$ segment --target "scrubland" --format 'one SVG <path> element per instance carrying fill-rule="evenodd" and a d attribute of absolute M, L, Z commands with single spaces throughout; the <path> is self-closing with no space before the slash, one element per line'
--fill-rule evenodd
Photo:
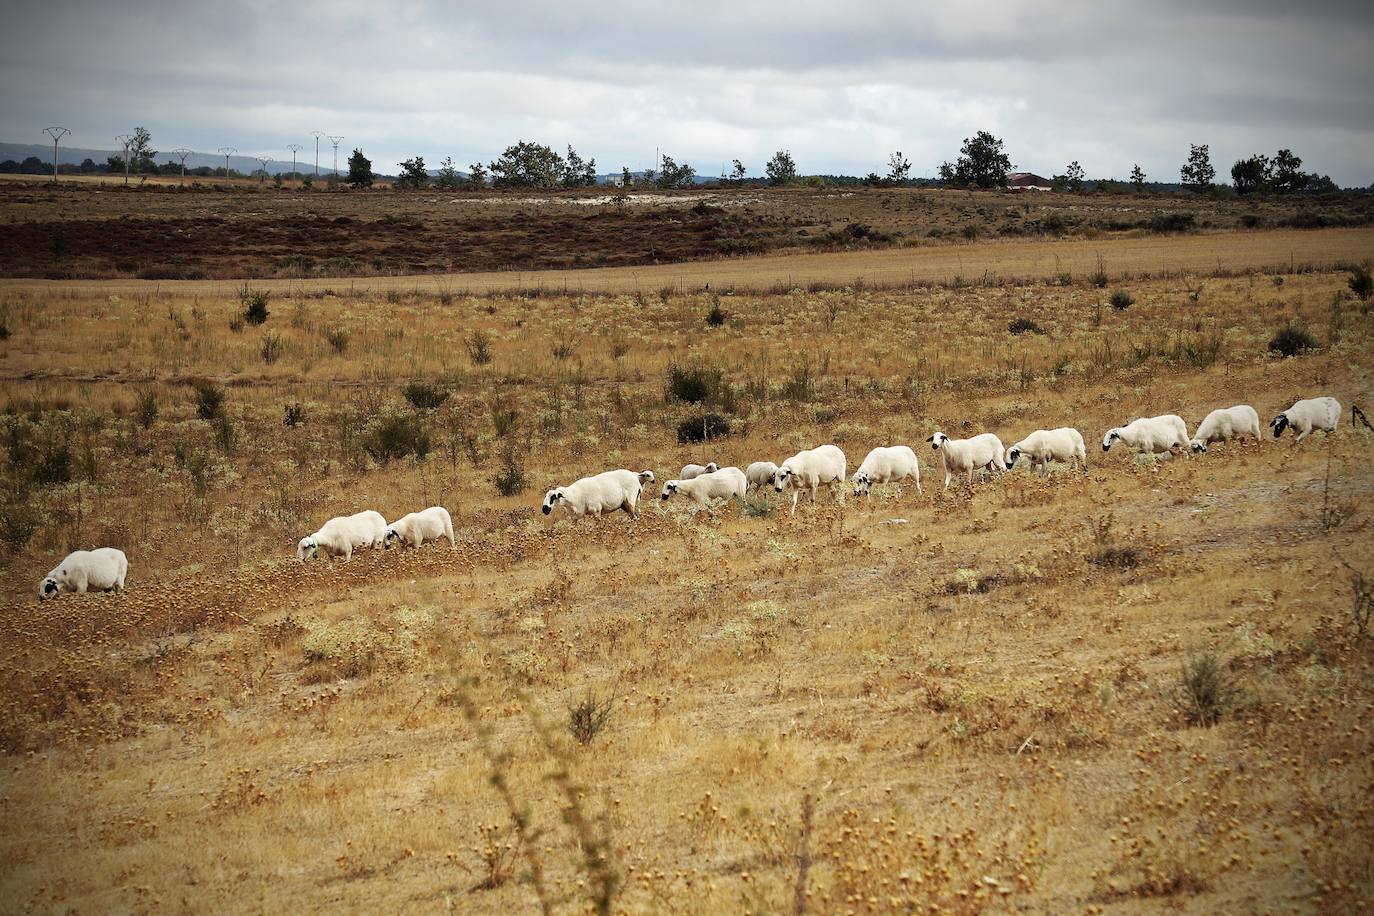
<path fill-rule="evenodd" d="M 1356 912 L 1374 905 L 1370 609 L 1371 432 L 1345 421 L 1335 435 L 1215 446 L 1205 456 L 1149 459 L 1098 449 L 1104 430 L 1141 415 L 1177 411 L 1194 427 L 1211 408 L 1249 402 L 1267 419 L 1297 398 L 1326 394 L 1369 406 L 1373 318 L 1340 269 L 1218 262 L 1213 270 L 1096 278 L 1092 269 L 1020 284 L 988 277 L 892 286 L 770 285 L 747 292 L 645 282 L 638 293 L 465 293 L 442 287 L 217 288 L 7 285 L 0 294 L 5 414 L 0 720 L 3 766 L 0 898 L 9 911 L 242 910 L 757 912 Z M 769 493 L 709 512 L 659 502 L 651 485 L 637 521 L 544 519 L 537 510 L 544 489 L 609 467 L 652 468 L 661 481 L 688 460 L 743 464 L 835 441 L 856 466 L 872 445 L 910 443 L 923 458 L 923 485 L 788 511 Z M 1089 471 L 1015 472 L 942 491 L 925 437 L 995 431 L 1009 444 L 1034 429 L 1069 424 L 1089 440 Z M 296 564 L 293 543 L 329 516 L 374 507 L 391 517 L 437 502 L 453 512 L 459 547 L 365 553 L 348 564 Z M 129 593 L 35 601 L 36 582 L 71 547 L 117 545 L 131 557 Z M 1311 346 L 1285 358 L 1267 348 L 1281 327 L 1305 329 Z M 267 288 L 264 324 L 242 317 Z M 684 444 L 702 423 L 729 434 Z"/>

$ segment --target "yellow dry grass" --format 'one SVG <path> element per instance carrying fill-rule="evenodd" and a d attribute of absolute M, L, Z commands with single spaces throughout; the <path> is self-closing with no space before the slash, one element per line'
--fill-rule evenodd
<path fill-rule="evenodd" d="M 1347 567 L 1371 573 L 1369 432 L 1216 447 L 1204 457 L 1151 461 L 1097 449 L 1103 430 L 1143 413 L 1178 411 L 1194 426 L 1211 407 L 1251 402 L 1266 419 L 1300 395 L 1370 402 L 1374 316 L 1346 293 L 1343 272 L 1280 273 L 1131 280 L 1132 307 L 1116 312 L 1090 283 L 660 296 L 663 279 L 611 296 L 470 296 L 414 281 L 357 295 L 276 295 L 266 327 L 229 330 L 240 305 L 225 287 L 8 284 L 0 293 L 8 446 L 29 430 L 39 451 L 67 437 L 72 479 L 23 491 L 44 522 L 28 545 L 6 554 L 0 642 L 0 735 L 5 743 L 0 898 L 12 910 L 364 910 L 393 912 L 591 910 L 601 881 L 614 878 L 613 910 L 632 912 L 1134 911 L 1148 905 L 1191 912 L 1351 912 L 1374 905 L 1371 638 L 1356 631 Z M 645 500 L 640 520 L 547 521 L 536 510 L 543 488 L 612 466 L 652 467 L 661 479 L 688 460 L 744 463 L 835 440 L 856 466 L 869 446 L 992 429 L 1009 443 L 1034 428 L 1068 423 L 1090 440 L 1089 473 L 1012 474 L 944 492 L 927 462 L 924 490 L 779 513 L 763 499 L 706 513 Z M 453 510 L 460 548 L 365 554 L 346 566 L 288 561 L 295 539 L 330 515 L 374 505 L 390 517 L 436 501 Z M 130 593 L 35 603 L 30 590 L 63 549 L 115 542 L 131 557 Z M 708 445 L 677 445 L 672 430 L 691 408 L 664 402 L 664 374 L 671 364 L 719 370 L 733 388 L 715 407 L 736 417 L 737 434 Z M 378 416 L 410 413 L 398 389 L 419 378 L 452 392 L 425 418 L 436 453 L 377 466 L 359 445 Z M 1216 656 L 1226 688 L 1215 727 L 1190 724 L 1179 672 L 1202 651 Z M 1365 239 L 1331 231 L 1232 254 L 1226 274 L 1311 240 L 1299 262 L 1356 257 Z M 231 437 L 197 417 L 184 381 L 199 376 L 224 385 Z M 1285 361 L 1265 352 L 1274 329 L 1296 318 L 1322 349 Z M 583 747 L 568 735 L 569 707 L 610 699 L 608 724 Z M 530 489 L 507 498 L 494 491 L 504 452 L 524 467 Z M 1008 277 L 1021 247 L 967 248 Z M 153 391 L 160 409 L 145 430 L 137 418 L 137 394 Z M 474 366 L 467 352 L 475 333 L 488 336 L 492 360 Z M 1033 320 L 1045 333 L 1009 334 L 1016 317 Z M 282 406 L 297 403 L 305 423 L 284 427 Z M 721 329 L 703 321 L 714 303 L 729 315 Z M 268 334 L 280 341 L 275 363 L 261 356 Z"/>

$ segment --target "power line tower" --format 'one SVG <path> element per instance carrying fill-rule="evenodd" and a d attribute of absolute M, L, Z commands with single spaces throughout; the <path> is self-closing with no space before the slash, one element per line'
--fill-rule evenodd
<path fill-rule="evenodd" d="M 298 153 L 303 147 L 302 145 L 295 143 L 287 144 L 287 148 L 293 153 L 291 175 L 293 180 L 297 177 L 296 174 L 297 170 L 296 166 Z"/>
<path fill-rule="evenodd" d="M 328 136 L 328 138 L 331 142 L 334 150 L 333 172 L 336 179 L 338 175 L 337 156 L 340 143 L 345 137 L 342 136 Z"/>
<path fill-rule="evenodd" d="M 260 185 L 264 182 L 267 174 L 267 165 L 274 160 L 269 156 L 255 156 L 254 158 L 261 163 Z"/>
<path fill-rule="evenodd" d="M 326 136 L 325 132 L 316 130 L 312 132 L 315 142 L 315 178 L 319 179 L 319 142 L 321 137 Z"/>
<path fill-rule="evenodd" d="M 218 152 L 225 157 L 225 178 L 228 179 L 229 175 L 229 162 L 230 156 L 237 152 L 236 148 L 230 147 L 222 147 L 217 150 Z"/>
<path fill-rule="evenodd" d="M 53 180 L 56 184 L 58 180 L 58 147 L 60 139 L 71 132 L 63 127 L 49 127 L 44 129 L 44 133 L 48 134 L 53 140 L 54 145 L 53 164 Z"/>
<path fill-rule="evenodd" d="M 128 185 L 130 169 L 130 151 L 133 141 L 132 135 L 123 134 L 117 136 L 115 139 L 122 144 L 122 155 L 125 175 L 124 180 L 125 187 Z"/>
<path fill-rule="evenodd" d="M 184 182 L 186 165 L 186 160 L 193 151 L 186 148 L 178 148 L 171 151 L 173 155 L 177 156 L 180 162 L 181 168 L 181 185 L 184 186 Z"/>

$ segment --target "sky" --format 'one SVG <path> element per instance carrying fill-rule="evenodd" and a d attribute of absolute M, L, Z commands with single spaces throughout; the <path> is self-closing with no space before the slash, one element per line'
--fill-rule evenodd
<path fill-rule="evenodd" d="M 1254 0 L 1055 3 L 887 0 L 573 4 L 551 0 L 365 3 L 358 0 L 221 0 L 204 4 L 179 0 L 7 0 L 6 28 L 0 36 L 0 142 L 39 143 L 48 125 L 69 127 L 71 147 L 112 148 L 114 136 L 145 125 L 159 150 L 237 148 L 240 153 L 291 157 L 286 144 L 301 143 L 303 163 L 314 161 L 314 130 L 343 136 L 342 152 L 360 146 L 381 173 L 418 154 L 433 168 L 447 155 L 460 167 L 491 160 L 519 138 L 575 149 L 605 172 L 650 167 L 658 150 L 713 176 L 736 157 L 756 176 L 775 150 L 789 149 L 801 174 L 884 172 L 889 153 L 900 149 L 912 162 L 912 177 L 929 176 L 979 129 L 1002 137 L 1015 168 L 1051 176 L 1076 159 L 1090 176 L 1124 178 L 1138 162 L 1151 180 L 1174 181 L 1192 143 L 1207 143 L 1220 178 L 1237 158 L 1291 147 L 1310 169 L 1348 186 L 1374 183 L 1374 2 Z M 333 152 L 324 140 L 320 161 L 328 168 Z"/>

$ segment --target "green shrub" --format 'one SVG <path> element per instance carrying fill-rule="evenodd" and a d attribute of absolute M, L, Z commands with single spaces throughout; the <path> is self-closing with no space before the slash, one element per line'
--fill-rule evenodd
<path fill-rule="evenodd" d="M 724 325 L 728 318 L 727 314 L 721 307 L 719 301 L 715 301 L 708 313 L 706 318 L 708 326 L 713 327 L 719 327 Z"/>
<path fill-rule="evenodd" d="M 1318 349 L 1318 344 L 1314 337 L 1302 326 L 1291 321 L 1276 332 L 1269 342 L 1268 348 L 1270 352 L 1275 352 L 1285 357 L 1295 357 L 1307 351 Z"/>
<path fill-rule="evenodd" d="M 513 448 L 508 448 L 503 455 L 501 468 L 493 479 L 496 488 L 499 494 L 507 497 L 516 495 L 524 491 L 527 486 L 527 480 L 524 469 Z"/>
<path fill-rule="evenodd" d="M 1182 665 L 1178 683 L 1178 692 L 1184 717 L 1191 724 L 1204 727 L 1215 725 L 1234 705 L 1237 693 L 1227 673 L 1214 653 L 1204 652 L 1193 656 Z"/>
<path fill-rule="evenodd" d="M 364 437 L 362 446 L 365 452 L 380 465 L 412 455 L 419 459 L 426 457 L 431 450 L 431 440 L 429 434 L 417 418 L 410 416 L 395 415 L 384 418 L 371 428 Z"/>
<path fill-rule="evenodd" d="M 269 298 L 267 292 L 251 291 L 246 283 L 239 292 L 240 303 L 245 307 L 241 317 L 249 324 L 260 326 L 266 322 L 270 314 L 267 306 Z"/>
<path fill-rule="evenodd" d="M 276 363 L 280 357 L 282 349 L 282 342 L 279 336 L 270 332 L 264 336 L 261 344 L 260 351 L 264 364 L 271 365 Z"/>
<path fill-rule="evenodd" d="M 437 409 L 449 398 L 450 393 L 439 386 L 423 382 L 415 381 L 406 385 L 402 392 L 404 397 L 414 409 L 425 410 Z"/>
<path fill-rule="evenodd" d="M 484 365 L 490 363 L 492 359 L 491 338 L 487 333 L 479 330 L 471 333 L 465 340 L 465 345 L 471 361 L 474 365 Z"/>
<path fill-rule="evenodd" d="M 150 428 L 157 418 L 159 409 L 157 390 L 149 388 L 139 392 L 136 398 L 134 416 L 139 425 L 145 429 Z"/>
<path fill-rule="evenodd" d="M 714 413 L 696 414 L 684 420 L 677 426 L 677 440 L 682 444 L 699 443 L 730 435 L 732 428 L 731 422 L 727 417 Z"/>
<path fill-rule="evenodd" d="M 299 401 L 292 404 L 284 405 L 284 422 L 287 427 L 291 428 L 295 428 L 301 425 L 305 420 L 305 413 L 303 405 Z"/>
<path fill-rule="evenodd" d="M 200 379 L 190 382 L 195 395 L 197 415 L 200 419 L 210 421 L 222 415 L 224 408 L 224 390 L 208 379 Z"/>
<path fill-rule="evenodd" d="M 1109 296 L 1109 301 L 1113 308 L 1119 311 L 1123 311 L 1133 305 L 1135 301 L 1132 295 L 1127 290 L 1116 290 Z"/>
<path fill-rule="evenodd" d="M 722 375 L 721 371 L 700 367 L 686 368 L 673 364 L 668 367 L 666 383 L 666 399 L 672 401 L 695 404 L 701 404 L 712 398 L 721 387 Z"/>
<path fill-rule="evenodd" d="M 331 326 L 324 329 L 324 336 L 326 340 L 338 355 L 345 355 L 350 341 L 351 335 L 348 329 L 340 327 Z"/>
<path fill-rule="evenodd" d="M 1370 270 L 1362 266 L 1357 266 L 1352 269 L 1348 282 L 1349 289 L 1363 302 L 1368 302 L 1374 294 L 1374 278 L 1371 274 Z"/>
<path fill-rule="evenodd" d="M 1017 335 L 1028 332 L 1036 334 L 1044 334 L 1043 329 L 1033 320 L 1023 317 L 1019 317 L 1011 322 L 1008 327 L 1010 333 Z"/>
<path fill-rule="evenodd" d="M 608 723 L 614 708 L 615 697 L 611 694 L 599 701 L 593 694 L 589 693 L 583 700 L 569 707 L 569 731 L 579 743 L 585 745 L 591 742 L 605 727 Z"/>

